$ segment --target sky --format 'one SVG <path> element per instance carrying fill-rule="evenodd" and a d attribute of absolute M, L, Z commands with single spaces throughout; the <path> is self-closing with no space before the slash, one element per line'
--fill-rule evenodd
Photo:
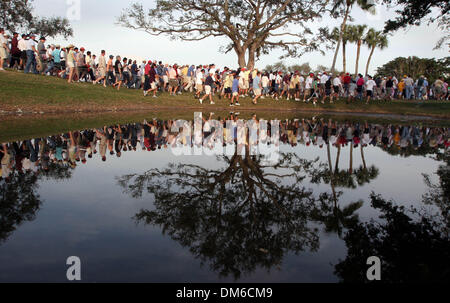
<path fill-rule="evenodd" d="M 82 46 L 98 55 L 103 48 L 108 54 L 117 55 L 138 60 L 160 60 L 168 63 L 189 64 L 209 64 L 214 63 L 219 67 L 237 67 L 237 57 L 233 51 L 225 55 L 219 51 L 220 46 L 226 45 L 228 41 L 224 38 L 209 38 L 205 40 L 193 42 L 174 41 L 167 37 L 157 36 L 152 36 L 147 33 L 121 27 L 115 24 L 116 19 L 124 8 L 128 7 L 137 0 L 97 0 L 93 1 L 83 0 L 35 0 L 33 4 L 36 14 L 40 16 L 56 16 L 73 17 L 79 2 L 79 19 L 70 21 L 74 30 L 74 36 L 66 40 L 60 37 L 50 39 L 46 42 L 64 45 L 72 43 L 78 47 Z M 416 56 L 426 58 L 441 58 L 449 55 L 448 48 L 433 50 L 436 43 L 443 34 L 435 25 L 423 25 L 399 31 L 389 38 L 389 47 L 382 51 L 376 50 L 371 62 L 369 73 L 374 73 L 377 68 L 397 57 Z M 377 15 L 371 15 L 355 7 L 351 14 L 355 20 L 351 24 L 365 24 L 378 30 L 382 30 L 387 19 L 391 18 L 396 15 L 392 10 L 388 10 L 383 6 L 377 6 Z M 283 60 L 288 65 L 308 63 L 314 68 L 319 65 L 331 66 L 334 52 L 329 50 L 324 56 L 320 52 L 309 53 L 299 58 L 290 58 Z M 274 51 L 267 55 L 262 56 L 255 66 L 261 69 L 279 61 L 282 51 Z M 354 72 L 356 59 L 356 45 L 352 44 L 347 47 L 347 70 Z M 324 26 L 334 27 L 340 25 L 340 19 L 334 20 L 324 18 L 309 25 L 313 28 Z M 362 47 L 359 72 L 364 73 L 369 53 L 368 47 Z M 146 8 L 155 7 L 156 0 L 142 1 Z M 342 71 L 342 58 L 341 53 L 338 58 L 337 69 Z"/>

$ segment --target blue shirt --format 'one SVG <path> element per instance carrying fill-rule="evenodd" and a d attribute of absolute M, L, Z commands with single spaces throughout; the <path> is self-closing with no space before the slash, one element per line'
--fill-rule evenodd
<path fill-rule="evenodd" d="M 61 50 L 56 49 L 52 52 L 52 56 L 53 58 L 55 63 L 60 63 L 61 60 L 60 55 Z"/>
<path fill-rule="evenodd" d="M 187 74 L 187 76 L 192 77 L 194 74 L 195 68 L 196 67 L 193 66 L 189 67 Z"/>
<path fill-rule="evenodd" d="M 232 90 L 233 94 L 235 92 L 239 92 L 239 81 L 238 79 L 234 79 L 233 81 Z"/>
<path fill-rule="evenodd" d="M 260 86 L 261 80 L 258 76 L 254 78 L 253 81 L 253 89 L 260 89 Z"/>
<path fill-rule="evenodd" d="M 131 67 L 131 71 L 132 75 L 137 75 L 137 67 L 138 69 L 137 64 L 133 64 Z"/>

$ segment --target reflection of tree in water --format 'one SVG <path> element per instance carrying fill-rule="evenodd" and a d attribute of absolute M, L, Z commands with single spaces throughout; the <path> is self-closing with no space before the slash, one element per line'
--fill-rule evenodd
<path fill-rule="evenodd" d="M 141 175 L 127 175 L 119 179 L 119 183 L 132 197 L 140 197 L 145 190 L 155 195 L 155 210 L 143 210 L 136 215 L 137 222 L 162 226 L 162 230 L 184 246 L 189 247 L 191 252 L 203 262 L 210 264 L 212 270 L 219 272 L 221 276 L 233 275 L 236 280 L 243 274 L 252 273 L 258 266 L 270 270 L 273 266 L 280 265 L 285 254 L 289 252 L 299 253 L 306 250 L 316 251 L 319 246 L 318 230 L 309 223 L 317 201 L 311 192 L 300 185 L 314 165 L 315 161 L 302 160 L 294 154 L 281 154 L 279 163 L 273 166 L 264 165 L 260 156 L 248 156 L 248 149 L 246 155 L 219 158 L 227 167 L 223 169 L 213 169 L 192 165 L 173 165 L 165 170 L 153 169 Z M 332 197 L 323 193 L 318 199 L 322 205 L 331 203 Z"/>
<path fill-rule="evenodd" d="M 48 170 L 35 174 L 30 172 L 24 173 L 14 173 L 10 175 L 7 181 L 5 180 L 0 181 L 0 243 L 6 241 L 11 234 L 25 221 L 33 221 L 42 204 L 40 197 L 37 193 L 38 187 L 38 181 L 43 177 L 56 180 L 67 179 L 71 178 L 72 169 L 67 166 L 56 165 L 49 165 Z"/>
<path fill-rule="evenodd" d="M 30 221 L 34 220 L 37 211 L 39 210 L 41 203 L 40 197 L 36 192 L 38 187 L 37 182 L 37 176 L 33 174 L 17 174 L 12 176 L 8 182 L 0 182 L 0 242 L 4 241 L 25 221 Z"/>
<path fill-rule="evenodd" d="M 368 257 L 373 256 L 379 257 L 381 261 L 381 278 L 383 282 L 450 282 L 450 235 L 444 231 L 443 219 L 412 208 L 409 212 L 403 207 L 395 206 L 393 202 L 387 201 L 373 193 L 371 197 L 373 207 L 381 211 L 381 223 L 373 221 L 366 223 L 359 223 L 354 225 L 345 236 L 345 240 L 348 250 L 346 259 L 335 265 L 335 274 L 344 282 L 367 282 L 366 273 L 368 266 L 366 262 Z"/>
<path fill-rule="evenodd" d="M 441 164 L 438 169 L 436 173 L 439 179 L 439 183 L 433 184 L 429 175 L 424 175 L 425 184 L 428 186 L 429 190 L 423 197 L 424 204 L 429 205 L 435 205 L 440 211 L 445 223 L 446 227 L 446 232 L 450 234 L 450 152 L 447 151 L 446 153 L 436 155 L 437 160 L 445 161 L 445 164 Z"/>

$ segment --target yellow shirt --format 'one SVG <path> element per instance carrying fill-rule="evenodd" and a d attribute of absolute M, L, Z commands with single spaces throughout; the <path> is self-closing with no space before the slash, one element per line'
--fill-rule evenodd
<path fill-rule="evenodd" d="M 232 87 L 233 77 L 232 75 L 227 75 L 225 79 L 224 87 L 226 88 L 230 88 Z"/>
<path fill-rule="evenodd" d="M 187 76 L 188 72 L 188 67 L 184 67 L 181 71 L 181 72 L 183 76 Z"/>
<path fill-rule="evenodd" d="M 250 71 L 242 71 L 244 72 L 240 72 L 242 73 L 242 77 L 243 79 L 248 81 L 249 79 Z"/>

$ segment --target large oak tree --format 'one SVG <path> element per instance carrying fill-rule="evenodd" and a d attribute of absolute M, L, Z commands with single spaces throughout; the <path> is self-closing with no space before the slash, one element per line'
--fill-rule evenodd
<path fill-rule="evenodd" d="M 0 27 L 5 29 L 10 32 L 24 32 L 22 33 L 32 32 L 38 35 L 43 36 L 54 37 L 60 35 L 64 36 L 66 38 L 73 35 L 73 30 L 68 19 L 60 17 L 52 17 L 44 18 L 36 16 L 33 14 L 32 0 L 2 0 L 0 3 Z"/>
<path fill-rule="evenodd" d="M 297 57 L 308 51 L 318 50 L 321 45 L 321 34 L 313 39 L 313 33 L 307 23 L 318 19 L 326 13 L 331 0 L 305 0 L 301 1 L 287 0 L 207 0 L 158 0 L 155 8 L 146 10 L 141 3 L 135 3 L 123 11 L 116 23 L 125 27 L 144 31 L 154 36 L 167 35 L 174 39 L 180 39 L 184 41 L 196 41 L 211 37 L 227 37 L 230 43 L 220 49 L 226 53 L 234 50 L 238 57 L 239 66 L 253 68 L 258 57 L 262 54 L 267 54 L 273 49 L 283 49 L 285 56 Z"/>

